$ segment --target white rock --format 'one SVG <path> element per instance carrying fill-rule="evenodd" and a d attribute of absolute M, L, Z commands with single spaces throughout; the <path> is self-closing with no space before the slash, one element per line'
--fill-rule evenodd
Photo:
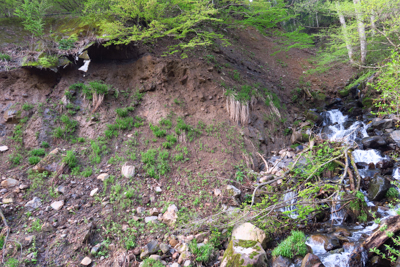
<path fill-rule="evenodd" d="M 179 264 L 175 262 L 176 263 L 171 264 L 170 267 L 181 267 L 180 264 Z"/>
<path fill-rule="evenodd" d="M 4 152 L 8 150 L 9 149 L 8 146 L 0 146 L 0 152 Z"/>
<path fill-rule="evenodd" d="M 178 217 L 177 212 L 178 214 L 178 210 L 176 206 L 176 205 L 172 204 L 174 205 L 169 206 L 167 212 L 164 213 L 162 219 L 166 224 L 174 224 L 176 221 Z"/>
<path fill-rule="evenodd" d="M 90 265 L 92 261 L 89 257 L 85 257 L 81 262 L 82 265 L 86 266 Z"/>
<path fill-rule="evenodd" d="M 229 185 L 226 187 L 226 191 L 227 190 L 229 195 L 235 197 L 236 197 L 240 196 L 241 192 L 242 191 L 237 188 L 231 185 Z"/>
<path fill-rule="evenodd" d="M 217 196 L 221 196 L 222 192 L 220 189 L 214 189 L 214 195 Z"/>
<path fill-rule="evenodd" d="M 62 201 L 57 201 L 52 203 L 51 206 L 53 209 L 58 211 L 59 210 L 63 207 L 64 203 L 64 200 L 60 200 Z"/>
<path fill-rule="evenodd" d="M 97 194 L 97 193 L 99 189 L 97 188 L 93 189 L 90 193 L 91 198 L 92 197 Z"/>
<path fill-rule="evenodd" d="M 100 173 L 102 174 L 98 175 L 97 179 L 101 180 L 102 181 L 106 180 L 109 176 L 109 174 L 107 173 Z"/>
<path fill-rule="evenodd" d="M 149 222 L 156 223 L 157 223 L 158 217 L 156 216 L 148 216 L 150 217 L 145 217 L 145 223 L 151 223 Z"/>
<path fill-rule="evenodd" d="M 121 172 L 121 173 L 124 177 L 129 178 L 133 177 L 135 174 L 135 167 L 133 166 L 128 166 L 126 162 L 122 167 Z"/>
<path fill-rule="evenodd" d="M 162 191 L 161 187 L 156 187 L 155 190 L 156 193 L 161 193 Z"/>
<path fill-rule="evenodd" d="M 250 223 L 244 223 L 234 228 L 232 232 L 232 239 L 255 241 L 259 242 L 260 244 L 264 244 L 266 241 L 266 235 L 264 231 L 258 228 L 252 224 Z"/>

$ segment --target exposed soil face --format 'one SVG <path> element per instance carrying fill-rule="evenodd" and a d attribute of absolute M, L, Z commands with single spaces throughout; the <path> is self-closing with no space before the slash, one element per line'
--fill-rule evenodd
<path fill-rule="evenodd" d="M 152 47 L 129 47 L 89 48 L 89 56 L 93 59 L 86 74 L 78 71 L 79 65 L 72 65 L 57 72 L 31 69 L 19 69 L 0 73 L 0 145 L 7 145 L 9 150 L 0 154 L 0 171 L 3 180 L 13 177 L 19 184 L 1 191 L 2 200 L 12 199 L 12 203 L 1 205 L 12 230 L 10 237 L 24 244 L 22 256 L 15 245 L 8 246 L 6 255 L 28 260 L 33 250 L 37 251 L 38 264 L 42 266 L 77 266 L 95 244 L 109 239 L 109 248 L 101 250 L 110 258 L 92 257 L 99 266 L 117 266 L 119 257 L 134 254 L 134 247 L 140 247 L 155 239 L 169 243 L 174 228 L 163 224 L 143 223 L 143 218 L 164 213 L 170 204 L 175 204 L 179 211 L 178 227 L 192 220 L 204 217 L 236 204 L 225 190 L 230 183 L 241 189 L 241 201 L 251 192 L 252 176 L 237 180 L 237 171 L 250 168 L 258 171 L 262 163 L 256 152 L 265 155 L 289 145 L 289 137 L 284 135 L 284 131 L 306 107 L 292 102 L 292 95 L 308 63 L 310 52 L 295 49 L 275 56 L 271 55 L 276 44 L 253 29 L 231 32 L 237 40 L 232 47 L 217 47 L 210 51 L 197 51 L 186 60 L 173 56 L 161 57 L 160 43 Z M 281 118 L 274 115 L 272 107 L 267 105 L 261 96 L 251 109 L 249 125 L 241 125 L 231 120 L 226 109 L 226 87 L 257 83 L 279 96 L 282 105 L 279 110 Z M 75 174 L 67 166 L 57 168 L 57 175 L 40 175 L 27 173 L 34 166 L 29 163 L 29 151 L 40 146 L 44 141 L 49 143 L 46 153 L 58 148 L 60 157 L 53 162 L 58 166 L 68 150 L 73 150 L 81 170 Z M 72 113 L 65 103 L 65 92 L 72 84 L 89 82 L 99 80 L 113 87 L 95 112 L 90 101 L 77 91 L 69 104 L 77 108 Z M 311 83 L 311 89 L 322 89 L 327 96 L 335 97 L 337 87 L 342 87 L 352 75 L 352 70 L 344 66 L 323 75 L 315 75 L 307 78 Z M 118 119 L 116 108 L 134 107 L 128 114 L 139 124 L 126 130 L 117 130 L 119 136 L 105 137 L 105 130 Z M 63 125 L 59 119 L 63 114 L 79 123 L 76 129 L 67 140 L 53 137 L 54 129 Z M 154 150 L 157 155 L 154 165 L 157 170 L 156 178 L 150 177 L 143 153 Z M 156 137 L 149 125 L 157 125 L 178 140 L 168 148 L 166 137 Z M 136 175 L 132 178 L 121 177 L 121 168 L 125 163 L 136 167 Z M 40 197 L 42 205 L 29 213 L 25 205 L 35 197 Z M 181 118 L 191 130 L 175 131 Z M 59 211 L 49 207 L 52 203 L 64 200 L 64 205 Z M 107 173 L 114 178 L 104 182 L 96 178 L 101 173 Z M 99 146 L 99 162 L 93 160 L 95 144 Z M 20 164 L 13 164 L 9 158 L 21 154 Z M 18 141 L 16 127 L 22 128 L 22 143 Z M 167 151 L 167 160 L 161 161 L 159 151 Z M 36 237 L 33 244 L 25 239 L 32 235 Z M 160 125 L 161 119 L 167 119 L 171 124 Z M 83 171 L 91 169 L 92 173 L 84 177 Z M 221 195 L 213 193 L 215 189 L 221 189 Z M 144 208 L 144 213 L 137 212 L 138 207 Z M 62 185 L 64 192 L 55 193 Z M 139 93 L 143 93 L 143 99 L 139 100 Z M 97 187 L 98 193 L 90 196 Z M 29 109 L 25 104 L 33 104 Z M 233 76 L 237 72 L 240 78 Z"/>

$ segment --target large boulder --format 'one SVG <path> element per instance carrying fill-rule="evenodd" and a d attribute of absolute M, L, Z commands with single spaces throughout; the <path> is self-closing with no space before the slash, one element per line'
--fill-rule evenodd
<path fill-rule="evenodd" d="M 178 217 L 178 209 L 175 204 L 168 206 L 167 212 L 164 213 L 162 217 L 162 221 L 167 224 L 170 225 L 176 224 L 175 223 Z"/>
<path fill-rule="evenodd" d="M 265 247 L 267 240 L 265 232 L 257 227 L 250 223 L 244 223 L 234 228 L 232 232 L 232 239 L 237 239 L 241 240 L 254 241 L 259 242 L 264 247 Z"/>
<path fill-rule="evenodd" d="M 390 137 L 398 144 L 396 145 L 400 145 L 400 130 L 395 130 L 397 131 L 394 131 L 390 133 Z"/>
<path fill-rule="evenodd" d="M 390 182 L 383 176 L 379 174 L 376 174 L 371 180 L 369 185 L 368 192 L 368 198 L 373 201 L 378 201 L 382 200 L 385 196 L 386 193 L 390 187 Z"/>
<path fill-rule="evenodd" d="M 385 139 L 381 136 L 372 136 L 370 137 L 366 137 L 361 140 L 363 141 L 361 141 L 364 147 L 364 149 L 380 149 L 384 148 L 387 144 Z"/>
<path fill-rule="evenodd" d="M 232 239 L 229 244 L 228 247 L 223 256 L 223 259 L 220 267 L 264 267 L 268 266 L 266 253 L 262 247 L 261 244 L 255 241 L 251 241 Z"/>
<path fill-rule="evenodd" d="M 381 130 L 382 130 L 394 127 L 393 126 L 393 120 L 391 119 L 381 119 L 377 118 L 373 120 L 370 127 L 374 129 Z"/>
<path fill-rule="evenodd" d="M 318 257 L 318 256 L 315 255 L 311 253 L 308 253 L 304 258 L 302 262 L 301 267 L 324 267 L 324 266 Z"/>
<path fill-rule="evenodd" d="M 314 244 L 323 244 L 325 250 L 328 251 L 335 249 L 340 247 L 340 243 L 338 238 L 334 236 L 319 234 L 315 234 L 310 236 L 310 242 Z"/>
<path fill-rule="evenodd" d="M 310 110 L 308 110 L 305 117 L 307 118 L 305 119 L 312 121 L 316 123 L 317 125 L 322 124 L 323 120 L 323 117 L 318 113 L 314 111 Z"/>

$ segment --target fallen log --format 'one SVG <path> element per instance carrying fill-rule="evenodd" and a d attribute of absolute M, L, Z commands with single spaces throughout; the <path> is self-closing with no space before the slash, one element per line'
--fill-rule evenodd
<path fill-rule="evenodd" d="M 366 239 L 363 243 L 364 248 L 368 251 L 368 253 L 371 248 L 378 248 L 389 238 L 386 233 L 387 232 L 391 232 L 395 233 L 400 230 L 400 216 L 396 215 L 398 216 L 389 217 L 388 219 L 384 220 L 380 227 L 370 236 Z M 381 231 L 380 229 L 386 225 L 387 227 L 385 231 Z"/>

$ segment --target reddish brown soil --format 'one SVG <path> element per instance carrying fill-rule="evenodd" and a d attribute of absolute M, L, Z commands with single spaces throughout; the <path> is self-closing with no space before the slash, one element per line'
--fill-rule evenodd
<path fill-rule="evenodd" d="M 139 247 L 153 239 L 163 240 L 166 233 L 172 233 L 170 228 L 131 223 L 134 210 L 139 207 L 163 209 L 174 203 L 186 218 L 195 218 L 207 216 L 221 209 L 222 204 L 232 204 L 224 191 L 227 184 L 233 184 L 242 190 L 242 198 L 251 191 L 252 177 L 246 177 L 241 184 L 235 180 L 236 167 L 248 167 L 257 170 L 262 160 L 254 155 L 256 151 L 266 154 L 289 145 L 289 137 L 283 135 L 285 128 L 292 124 L 295 114 L 301 114 L 307 106 L 299 106 L 291 101 L 294 88 L 299 87 L 299 80 L 310 65 L 307 60 L 312 56 L 313 51 L 292 50 L 272 56 L 276 45 L 270 38 L 260 35 L 256 30 L 248 29 L 229 33 L 234 37 L 232 47 L 216 47 L 211 51 L 196 51 L 186 60 L 174 56 L 161 57 L 160 43 L 152 47 L 141 47 L 129 53 L 128 60 L 112 60 L 122 54 L 115 50 L 91 52 L 94 59 L 85 75 L 75 66 L 71 66 L 56 73 L 31 69 L 19 69 L 0 73 L 0 108 L 2 115 L 11 110 L 21 111 L 18 119 L 7 123 L 0 118 L 0 145 L 8 145 L 10 150 L 0 155 L 0 172 L 2 177 L 17 179 L 20 183 L 32 185 L 36 182 L 29 178 L 27 172 L 30 167 L 27 154 L 30 149 L 38 147 L 44 140 L 50 144 L 47 152 L 60 147 L 64 155 L 66 150 L 74 150 L 83 169 L 89 167 L 94 169 L 93 174 L 86 178 L 82 176 L 74 177 L 67 168 L 57 179 L 46 178 L 38 188 L 28 190 L 10 189 L 0 197 L 4 199 L 12 196 L 14 203 L 1 206 L 12 229 L 11 238 L 22 241 L 35 220 L 52 224 L 47 231 L 35 232 L 39 266 L 77 266 L 95 243 L 109 238 L 112 244 L 108 251 L 109 259 L 92 258 L 101 266 L 109 266 L 122 255 L 133 253 L 123 249 L 122 230 L 117 234 L 107 231 L 110 223 L 117 223 L 120 227 L 125 224 L 137 230 L 135 244 Z M 188 161 L 184 162 L 170 160 L 170 171 L 157 180 L 146 176 L 140 154 L 151 148 L 159 149 L 166 138 L 155 138 L 148 125 L 169 117 L 173 127 L 166 132 L 173 134 L 178 117 L 182 117 L 187 124 L 197 127 L 201 121 L 206 125 L 193 140 L 180 140 L 180 146 L 188 149 Z M 72 118 L 80 123 L 75 137 L 85 137 L 86 143 L 73 143 L 51 137 L 53 129 L 60 125 L 58 117 L 67 112 L 60 103 L 65 91 L 72 83 L 100 80 L 114 87 L 113 94 L 106 96 L 99 109 L 94 114 L 80 95 L 75 103 L 82 107 Z M 243 127 L 231 121 L 226 110 L 225 90 L 221 85 L 221 80 L 230 86 L 259 83 L 279 96 L 286 109 L 281 108 L 282 119 L 268 117 L 272 109 L 259 100 L 251 112 L 251 124 Z M 146 91 L 143 100 L 129 116 L 138 116 L 145 119 L 144 125 L 129 131 L 120 131 L 119 136 L 107 141 L 101 151 L 108 151 L 99 164 L 93 164 L 89 161 L 90 153 L 90 140 L 103 136 L 108 124 L 114 123 L 116 116 L 115 109 L 131 106 L 137 90 Z M 343 66 L 323 75 L 314 75 L 303 79 L 312 83 L 312 90 L 320 90 L 333 97 L 338 87 L 343 87 L 354 72 L 349 67 Z M 119 184 L 123 191 L 114 196 L 110 184 L 105 190 L 105 185 L 96 178 L 101 171 L 116 176 L 115 185 Z M 18 144 L 11 139 L 16 123 L 23 118 L 27 118 L 27 122 L 23 124 L 23 147 L 16 151 Z M 36 195 L 42 199 L 43 205 L 27 219 L 24 205 Z M 134 196 L 129 206 L 121 206 L 121 200 L 116 200 L 110 204 L 105 204 L 129 188 L 134 190 Z M 120 168 L 126 162 L 137 167 L 137 174 L 133 179 L 121 178 Z M 11 256 L 21 259 L 28 257 L 28 247 L 24 246 L 22 257 L 14 247 L 7 250 Z M 65 205 L 60 212 L 45 208 L 53 202 L 64 199 Z M 19 166 L 12 166 L 8 158 L 20 152 L 24 159 Z M 84 241 L 83 235 L 87 229 L 87 222 L 93 222 L 96 231 L 91 231 L 90 238 Z M 66 193 L 52 196 L 48 193 L 59 185 L 65 185 Z M 28 112 L 21 109 L 24 102 L 34 104 L 34 108 Z M 223 197 L 214 196 L 212 192 L 216 187 L 223 191 Z M 99 199 L 88 195 L 95 188 L 99 188 Z M 240 74 L 240 81 L 233 78 L 232 74 L 236 69 Z M 154 190 L 159 185 L 163 191 L 157 196 Z M 179 153 L 174 149 L 169 149 L 171 157 Z M 117 157 L 116 161 L 109 163 L 110 157 Z M 211 54 L 216 61 L 208 61 Z M 132 154 L 136 155 L 136 159 L 127 157 Z M 135 142 L 132 147 L 126 141 Z"/>

